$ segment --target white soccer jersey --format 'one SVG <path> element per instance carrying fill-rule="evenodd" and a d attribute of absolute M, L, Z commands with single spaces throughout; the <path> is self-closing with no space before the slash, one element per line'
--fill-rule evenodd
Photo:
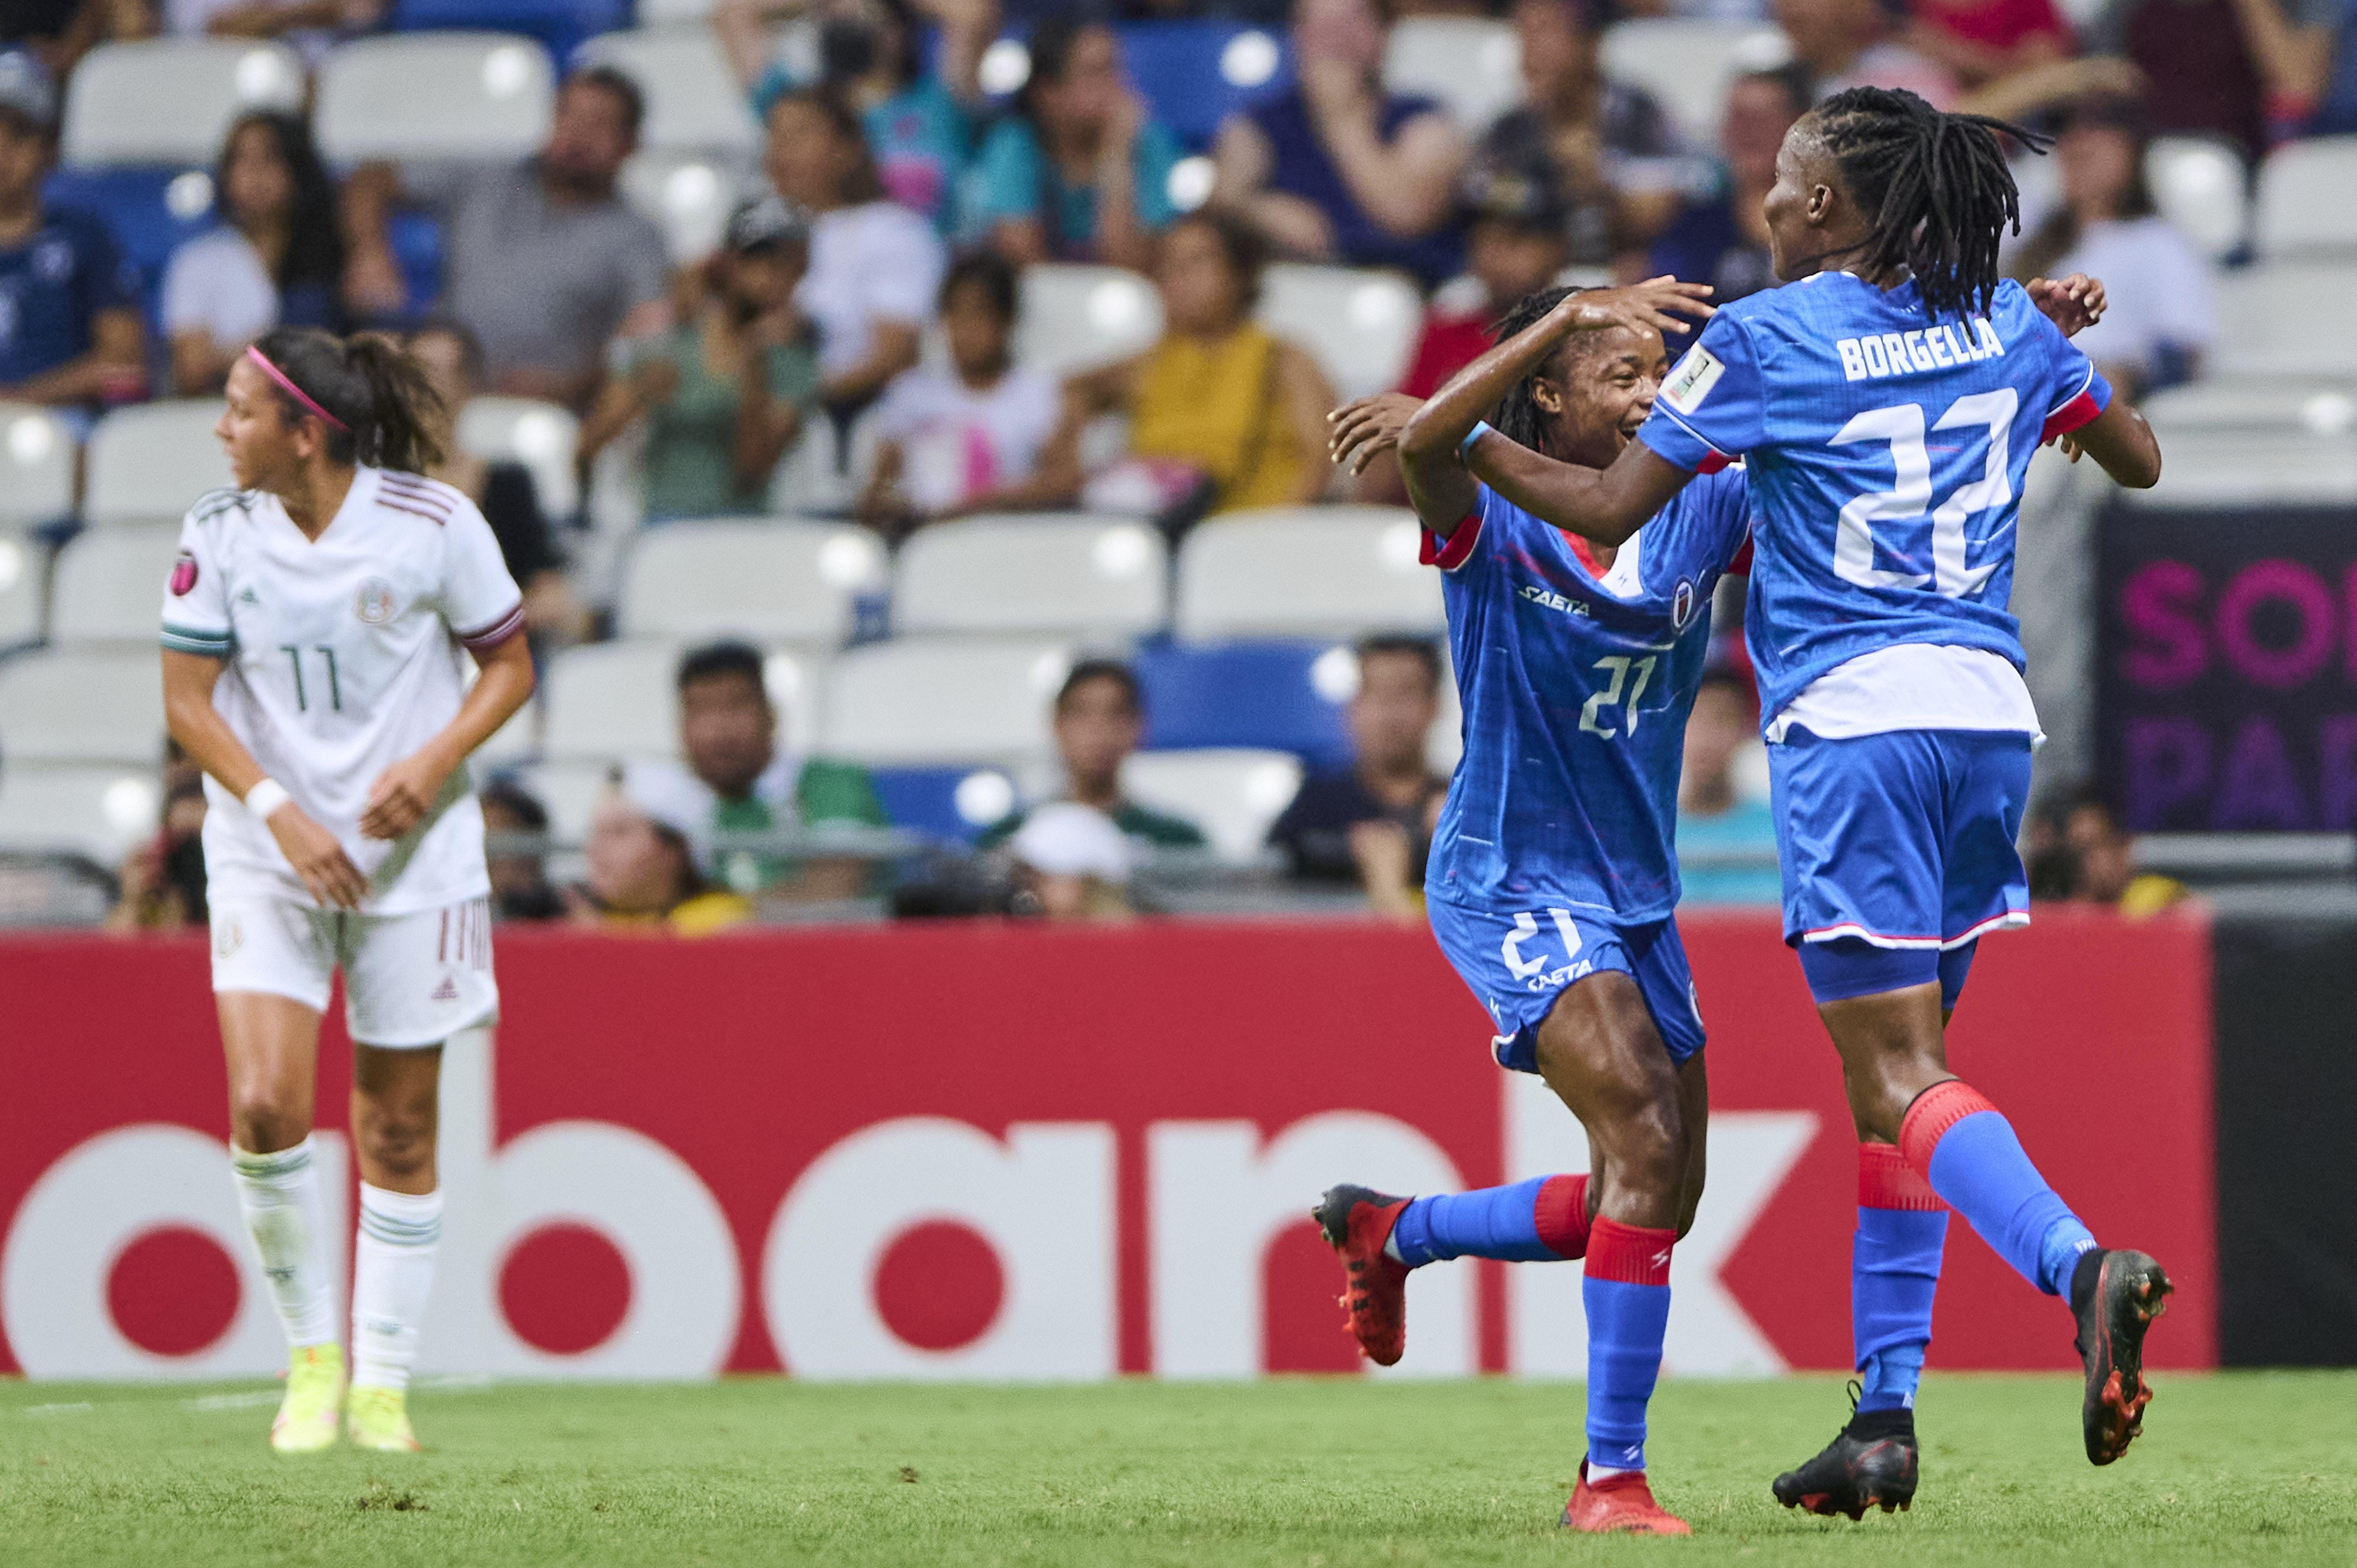
<path fill-rule="evenodd" d="M 183 523 L 181 549 L 163 602 L 163 647 L 225 660 L 213 704 L 265 771 L 336 838 L 371 885 L 361 912 L 382 917 L 446 907 L 489 893 L 482 818 L 463 765 L 426 818 L 397 842 L 364 839 L 357 829 L 371 787 L 386 768 L 417 751 L 457 714 L 468 683 L 465 649 L 487 650 L 522 630 L 522 599 L 487 521 L 463 493 L 433 480 L 361 467 L 339 513 L 315 542 L 296 528 L 275 496 L 219 489 L 201 498 Z M 264 896 L 315 903 L 264 823 L 210 776 L 203 843 L 212 897 Z"/>

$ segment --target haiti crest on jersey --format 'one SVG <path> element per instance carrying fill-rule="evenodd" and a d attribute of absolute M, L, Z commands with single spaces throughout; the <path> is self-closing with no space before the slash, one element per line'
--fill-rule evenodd
<path fill-rule="evenodd" d="M 199 572 L 198 563 L 191 553 L 184 550 L 179 553 L 168 580 L 169 592 L 175 596 L 184 596 L 191 591 L 198 582 Z"/>
<path fill-rule="evenodd" d="M 359 587 L 354 605 L 355 614 L 363 623 L 381 626 L 393 618 L 397 607 L 395 594 L 392 585 L 382 578 L 371 577 Z"/>
<path fill-rule="evenodd" d="M 1682 631 L 1692 618 L 1695 606 L 1696 593 L 1695 585 L 1691 579 L 1682 578 L 1676 584 L 1673 596 L 1671 608 L 1674 629 Z"/>

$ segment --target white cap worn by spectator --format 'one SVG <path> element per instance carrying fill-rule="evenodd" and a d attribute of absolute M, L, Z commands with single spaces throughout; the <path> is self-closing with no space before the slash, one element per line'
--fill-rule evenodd
<path fill-rule="evenodd" d="M 633 761 L 617 770 L 615 783 L 623 799 L 654 823 L 679 835 L 687 844 L 694 865 L 700 867 L 709 863 L 712 847 L 712 796 L 699 782 L 676 767 Z"/>
<path fill-rule="evenodd" d="M 1135 851 L 1132 843 L 1105 814 L 1089 806 L 1067 801 L 1045 804 L 1033 811 L 1009 842 L 1009 849 L 1019 863 L 1047 875 L 1090 877 L 1116 886 L 1127 882 L 1134 865 Z"/>

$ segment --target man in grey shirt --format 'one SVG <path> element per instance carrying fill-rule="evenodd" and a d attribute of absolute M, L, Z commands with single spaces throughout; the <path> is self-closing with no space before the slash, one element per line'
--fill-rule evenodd
<path fill-rule="evenodd" d="M 348 181 L 343 202 L 351 251 L 344 285 L 349 305 L 362 317 L 398 310 L 404 299 L 403 280 L 385 237 L 389 209 L 400 199 L 436 209 L 445 223 L 445 309 L 482 340 L 489 382 L 495 391 L 585 407 L 597 386 L 606 346 L 613 338 L 658 331 L 667 324 L 665 250 L 659 229 L 619 202 L 615 191 L 619 171 L 636 147 L 644 102 L 634 82 L 613 69 L 600 66 L 572 74 L 559 90 L 548 140 L 537 157 L 509 166 L 456 166 L 399 171 L 382 164 L 364 166 Z"/>

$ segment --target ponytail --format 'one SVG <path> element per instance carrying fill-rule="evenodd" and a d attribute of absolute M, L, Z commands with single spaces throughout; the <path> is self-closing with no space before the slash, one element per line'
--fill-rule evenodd
<path fill-rule="evenodd" d="M 262 336 L 253 348 L 294 391 L 280 386 L 277 392 L 288 418 L 329 416 L 322 421 L 330 461 L 420 473 L 440 463 L 444 455 L 434 429 L 443 412 L 441 401 L 419 364 L 389 336 L 366 332 L 343 339 L 314 328 L 279 328 Z"/>
<path fill-rule="evenodd" d="M 1545 416 L 1537 405 L 1532 391 L 1533 382 L 1562 357 L 1559 353 L 1516 382 L 1501 400 L 1489 423 L 1504 437 L 1532 451 L 1546 455 Z M 1492 341 L 1502 344 L 1541 322 L 1566 298 L 1580 291 L 1570 287 L 1547 287 L 1526 296 L 1496 323 Z"/>
<path fill-rule="evenodd" d="M 2051 140 L 1987 116 L 1943 113 L 1911 91 L 1858 86 L 1835 94 L 1812 113 L 1813 127 L 1839 167 L 1849 195 L 1868 217 L 1871 230 L 1860 260 L 1867 272 L 1910 272 L 1932 317 L 1985 310 L 1999 279 L 1998 250 L 2007 228 L 2018 231 L 2018 194 L 1997 134 L 2008 135 L 2041 154 Z"/>

